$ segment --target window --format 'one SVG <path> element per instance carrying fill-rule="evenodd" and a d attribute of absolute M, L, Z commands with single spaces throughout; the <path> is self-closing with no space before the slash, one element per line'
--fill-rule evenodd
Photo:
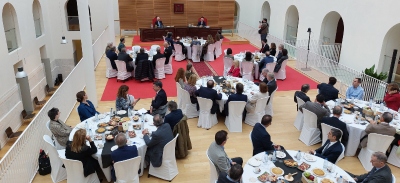
<path fill-rule="evenodd" d="M 19 46 L 20 41 L 19 40 L 19 34 L 17 17 L 15 11 L 14 7 L 9 3 L 6 3 L 3 8 L 2 14 L 3 24 L 6 39 L 8 50 L 8 52 L 12 52 L 12 51 L 17 49 Z"/>

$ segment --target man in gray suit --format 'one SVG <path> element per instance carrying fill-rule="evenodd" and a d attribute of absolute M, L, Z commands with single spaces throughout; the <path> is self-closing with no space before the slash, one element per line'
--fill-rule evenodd
<path fill-rule="evenodd" d="M 353 177 L 356 182 L 369 183 L 391 183 L 392 181 L 392 175 L 391 171 L 389 167 L 386 163 L 387 161 L 387 157 L 384 153 L 380 152 L 375 152 L 371 157 L 371 162 L 373 166 L 373 167 L 370 172 L 366 173 L 362 175 L 356 176 L 350 173 L 348 174 Z"/>
<path fill-rule="evenodd" d="M 330 115 L 330 111 L 325 102 L 325 99 L 323 95 L 322 94 L 318 94 L 314 102 L 308 101 L 304 104 L 300 106 L 299 105 L 299 109 L 302 113 L 304 108 L 305 109 L 306 109 L 313 113 L 317 115 L 317 126 L 321 131 L 321 123 L 320 121 L 323 117 L 328 116 Z"/>
<path fill-rule="evenodd" d="M 242 165 L 244 160 L 240 157 L 230 159 L 224 150 L 224 146 L 226 143 L 228 138 L 227 135 L 228 133 L 224 130 L 219 130 L 215 135 L 215 141 L 210 144 L 208 151 L 207 149 L 207 154 L 210 159 L 214 164 L 216 167 L 218 174 L 222 173 L 220 172 L 228 173 L 228 171 L 231 167 L 233 165 L 238 164 Z"/>
<path fill-rule="evenodd" d="M 368 134 L 373 133 L 381 134 L 383 135 L 394 136 L 396 133 L 396 128 L 393 127 L 388 124 L 393 120 L 393 116 L 392 114 L 388 112 L 384 112 L 381 116 L 380 119 L 380 123 L 377 123 L 377 122 L 373 120 L 369 120 L 369 123 L 365 130 L 366 134 L 362 139 L 360 144 L 362 148 L 367 146 L 368 138 Z"/>
<path fill-rule="evenodd" d="M 147 149 L 145 159 L 147 162 L 151 162 L 154 168 L 155 167 L 160 167 L 162 164 L 162 160 L 163 150 L 164 146 L 174 138 L 171 128 L 169 124 L 163 123 L 162 119 L 159 114 L 156 114 L 153 119 L 153 122 L 157 129 L 156 131 L 152 133 L 152 137 L 150 140 L 148 129 L 144 129 L 142 132 L 143 136 L 143 138 L 147 146 Z"/>

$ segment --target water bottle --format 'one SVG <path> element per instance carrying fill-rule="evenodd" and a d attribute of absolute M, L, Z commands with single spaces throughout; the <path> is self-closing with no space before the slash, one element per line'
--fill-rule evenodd
<path fill-rule="evenodd" d="M 132 115 L 131 108 L 128 108 L 128 117 L 131 117 Z"/>
<path fill-rule="evenodd" d="M 384 110 L 384 106 L 383 103 L 380 103 L 380 110 L 383 111 Z"/>
<path fill-rule="evenodd" d="M 372 109 L 373 102 L 373 98 L 371 97 L 369 101 L 369 105 Z"/>
<path fill-rule="evenodd" d="M 342 176 L 340 176 L 337 181 L 337 183 L 343 183 L 343 179 Z"/>
<path fill-rule="evenodd" d="M 114 116 L 113 115 L 113 108 L 110 108 L 110 117 Z"/>
<path fill-rule="evenodd" d="M 296 155 L 296 159 L 299 160 L 301 159 L 301 151 L 299 149 L 298 152 Z"/>
<path fill-rule="evenodd" d="M 329 161 L 328 161 L 326 157 L 324 160 L 323 166 L 323 170 L 324 168 L 326 170 L 328 166 Z"/>
<path fill-rule="evenodd" d="M 99 119 L 98 118 L 98 113 L 96 111 L 95 116 L 95 120 L 97 123 Z"/>
<path fill-rule="evenodd" d="M 274 150 L 272 157 L 272 162 L 275 163 L 276 161 L 276 150 Z"/>

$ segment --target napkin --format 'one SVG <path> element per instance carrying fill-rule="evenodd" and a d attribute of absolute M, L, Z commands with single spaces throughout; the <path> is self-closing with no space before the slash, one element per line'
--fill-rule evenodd
<path fill-rule="evenodd" d="M 142 114 L 143 114 L 147 112 L 147 110 L 143 108 L 137 111 Z"/>

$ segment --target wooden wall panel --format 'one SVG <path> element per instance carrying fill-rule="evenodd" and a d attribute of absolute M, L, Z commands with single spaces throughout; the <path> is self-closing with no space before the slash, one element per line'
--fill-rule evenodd
<path fill-rule="evenodd" d="M 150 27 L 152 20 L 155 16 L 160 16 L 165 26 L 188 26 L 188 24 L 193 24 L 197 25 L 198 18 L 202 16 L 206 17 L 208 21 L 208 25 L 214 27 L 221 27 L 224 29 L 232 29 L 233 25 L 235 6 L 235 0 L 119 0 L 119 9 L 121 29 L 131 29 L 146 28 Z M 173 8 L 174 3 L 184 3 L 184 14 L 176 14 L 173 12 L 174 6 Z"/>

